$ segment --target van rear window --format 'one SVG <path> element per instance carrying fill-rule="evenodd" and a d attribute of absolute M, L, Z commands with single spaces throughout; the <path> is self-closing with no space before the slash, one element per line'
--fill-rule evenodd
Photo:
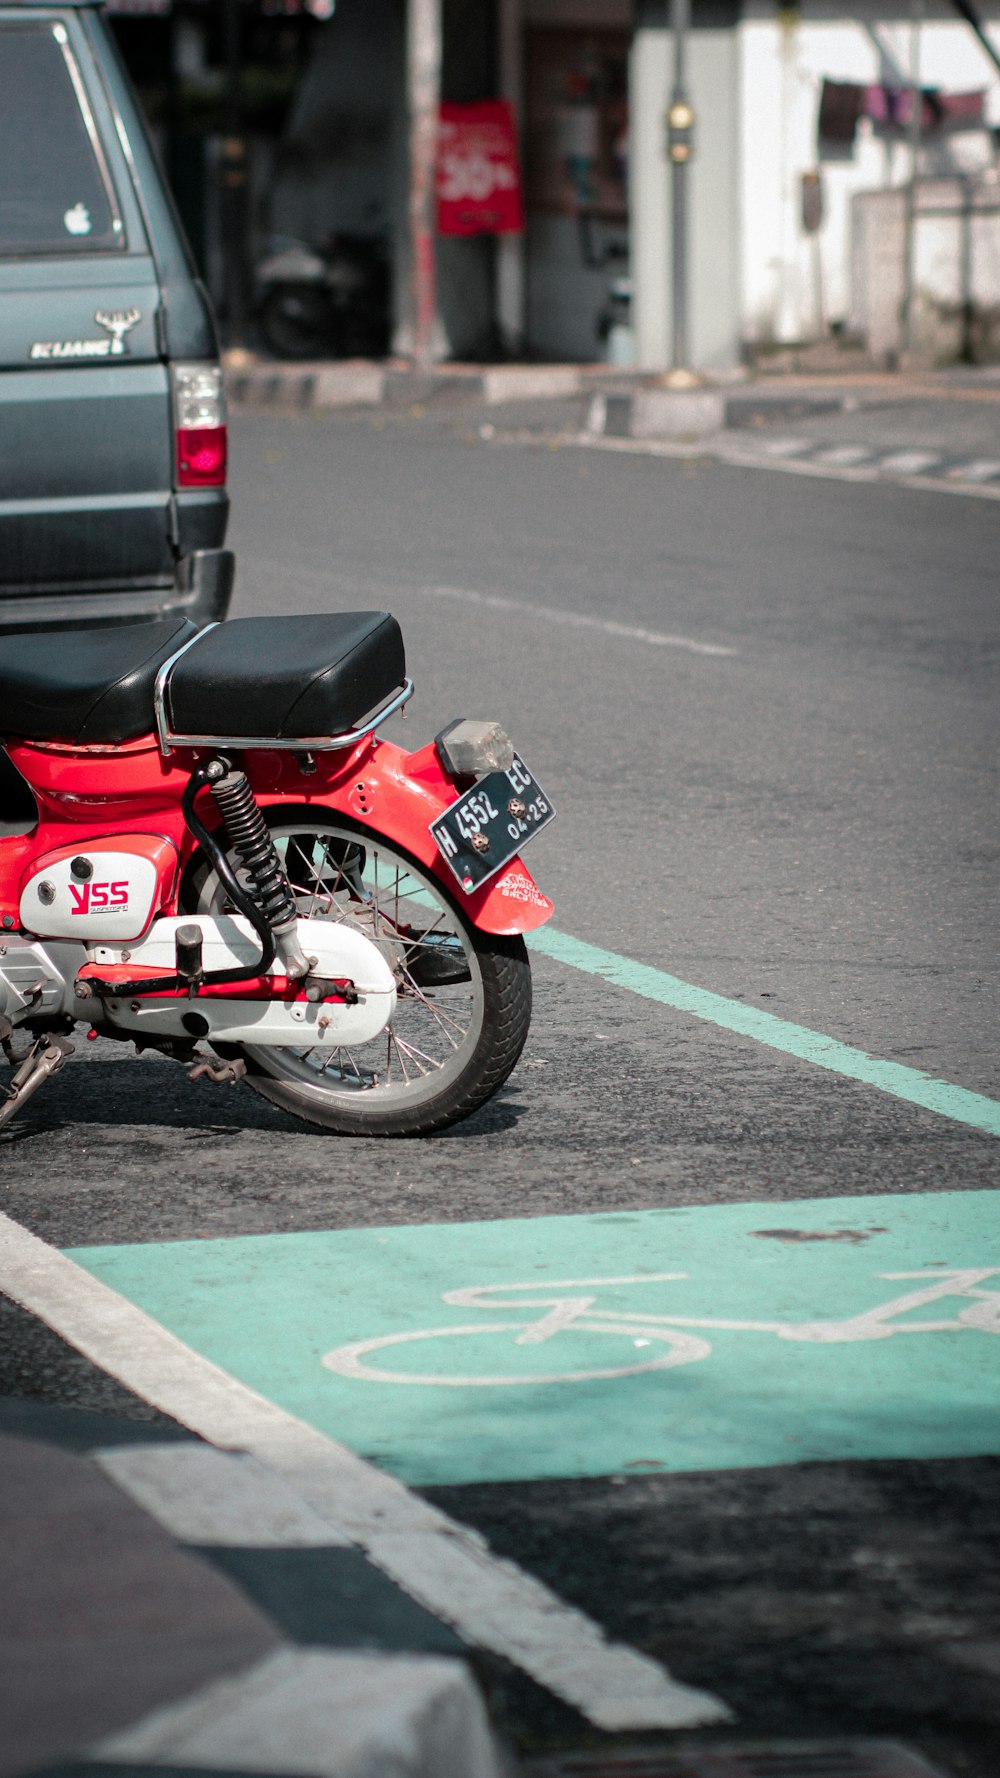
<path fill-rule="evenodd" d="M 123 231 L 87 98 L 62 24 L 0 24 L 0 253 L 64 252 L 123 246 Z"/>

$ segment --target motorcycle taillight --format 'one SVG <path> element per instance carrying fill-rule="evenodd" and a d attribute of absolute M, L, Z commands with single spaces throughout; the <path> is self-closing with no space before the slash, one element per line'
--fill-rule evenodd
<path fill-rule="evenodd" d="M 172 366 L 172 379 L 176 448 L 176 474 L 178 487 L 200 487 L 223 485 L 226 475 L 227 445 L 226 413 L 221 370 L 217 364 L 188 363 Z"/>

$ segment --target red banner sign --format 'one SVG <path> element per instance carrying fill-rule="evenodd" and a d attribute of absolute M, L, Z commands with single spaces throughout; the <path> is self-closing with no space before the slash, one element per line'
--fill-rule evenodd
<path fill-rule="evenodd" d="M 492 100 L 471 104 L 444 103 L 441 107 L 437 176 L 438 232 L 442 235 L 506 234 L 524 230 L 523 198 L 513 109 L 507 101 Z"/>

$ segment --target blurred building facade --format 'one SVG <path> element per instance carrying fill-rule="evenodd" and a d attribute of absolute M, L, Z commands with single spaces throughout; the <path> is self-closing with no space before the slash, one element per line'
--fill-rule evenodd
<path fill-rule="evenodd" d="M 907 259 L 912 269 L 911 342 L 931 355 L 1000 356 L 1000 73 L 969 24 L 945 0 L 853 0 L 811 0 L 778 9 L 770 0 L 693 0 L 686 64 L 696 123 L 690 177 L 689 292 L 692 361 L 707 370 L 725 371 L 746 355 L 829 335 L 856 335 L 881 356 L 898 349 Z M 526 218 L 524 234 L 439 239 L 437 247 L 441 350 L 454 358 L 616 359 L 655 368 L 668 362 L 670 334 L 670 182 L 663 127 L 674 63 L 667 0 L 442 0 L 442 99 L 461 103 L 500 97 L 513 103 L 519 126 Z M 248 276 L 276 236 L 323 242 L 330 234 L 383 240 L 395 273 L 391 340 L 405 349 L 407 308 L 406 0 L 112 0 L 113 7 L 155 7 L 153 18 L 118 11 L 119 37 L 148 102 L 187 224 L 217 300 L 225 301 L 224 244 L 218 197 L 227 140 L 225 7 L 238 10 L 240 129 L 247 139 L 244 246 Z M 1000 54 L 1000 0 L 976 0 L 986 37 Z M 918 144 L 906 104 L 915 57 L 922 102 Z M 915 155 L 921 179 L 914 207 L 907 196 Z"/>

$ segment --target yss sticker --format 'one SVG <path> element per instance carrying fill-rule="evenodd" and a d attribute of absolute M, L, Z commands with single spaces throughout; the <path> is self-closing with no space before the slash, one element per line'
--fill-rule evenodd
<path fill-rule="evenodd" d="M 69 883 L 69 890 L 72 901 L 71 914 L 79 916 L 106 909 L 123 912 L 129 909 L 129 884 L 127 880 L 116 882 L 98 882 L 79 884 Z"/>

